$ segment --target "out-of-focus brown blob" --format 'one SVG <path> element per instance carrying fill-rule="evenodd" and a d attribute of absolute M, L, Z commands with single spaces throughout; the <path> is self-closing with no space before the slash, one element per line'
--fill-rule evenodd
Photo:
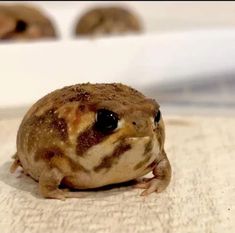
<path fill-rule="evenodd" d="M 54 27 L 50 19 L 40 10 L 34 7 L 26 5 L 19 4 L 15 4 L 11 5 L 7 4 L 5 5 L 0 5 L 0 40 L 29 40 L 45 38 L 56 38 L 56 33 Z"/>
<path fill-rule="evenodd" d="M 114 34 L 125 34 L 129 32 L 140 32 L 142 28 L 141 24 L 138 17 L 132 12 L 128 10 L 121 7 L 101 7 L 92 9 L 87 12 L 81 17 L 76 25 L 75 30 L 75 35 L 79 36 L 82 35 L 86 36 L 87 35 L 92 35 L 97 36 L 95 35 Z"/>

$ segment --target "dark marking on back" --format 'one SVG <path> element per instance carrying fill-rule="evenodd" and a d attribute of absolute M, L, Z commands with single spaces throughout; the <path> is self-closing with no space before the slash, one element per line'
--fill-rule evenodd
<path fill-rule="evenodd" d="M 24 126 L 24 130 L 29 132 L 28 137 L 28 148 L 30 152 L 39 142 L 42 146 L 44 144 L 49 146 L 51 141 L 60 140 L 65 142 L 68 138 L 68 133 L 67 124 L 64 118 L 59 118 L 57 112 L 56 114 L 55 109 L 50 109 L 42 115 L 40 116 L 33 116 L 26 122 Z"/>
<path fill-rule="evenodd" d="M 62 156 L 64 154 L 62 150 L 59 147 L 55 146 L 53 147 L 41 148 L 36 151 L 35 154 L 35 160 L 36 162 L 40 160 L 45 160 L 49 161 L 55 156 Z"/>
<path fill-rule="evenodd" d="M 127 151 L 131 149 L 131 145 L 129 144 L 122 143 L 116 147 L 112 154 L 108 155 L 103 158 L 101 162 L 98 166 L 94 167 L 94 171 L 97 172 L 98 172 L 103 169 L 106 169 L 107 172 L 113 165 L 117 163 L 121 155 L 125 153 Z"/>
<path fill-rule="evenodd" d="M 58 130 L 56 131 L 60 134 L 61 138 L 61 139 L 65 140 L 68 136 L 67 128 L 67 124 L 65 120 L 62 118 L 58 118 L 56 117 L 52 119 L 51 126 L 53 129 Z"/>
<path fill-rule="evenodd" d="M 95 126 L 92 126 L 85 131 L 80 134 L 77 139 L 76 151 L 77 155 L 81 155 L 82 156 L 88 149 L 97 144 L 103 141 L 108 135 L 101 132 L 96 129 Z"/>

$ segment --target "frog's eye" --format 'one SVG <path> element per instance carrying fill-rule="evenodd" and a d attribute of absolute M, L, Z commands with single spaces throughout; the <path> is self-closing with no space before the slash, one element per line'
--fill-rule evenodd
<path fill-rule="evenodd" d="M 161 118 L 161 113 L 159 109 L 155 116 L 154 121 L 155 124 L 158 124 L 159 123 Z"/>
<path fill-rule="evenodd" d="M 118 125 L 118 121 L 119 119 L 117 114 L 111 111 L 105 109 L 101 109 L 97 111 L 96 120 L 96 121 L 95 125 L 98 130 L 102 132 L 107 133 L 112 131 L 116 129 Z"/>
<path fill-rule="evenodd" d="M 27 30 L 28 24 L 23 20 L 18 20 L 16 24 L 15 30 L 17 33 L 21 33 Z"/>

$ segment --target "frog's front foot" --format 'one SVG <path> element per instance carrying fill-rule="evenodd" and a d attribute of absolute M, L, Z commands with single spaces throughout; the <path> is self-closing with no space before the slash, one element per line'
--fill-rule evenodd
<path fill-rule="evenodd" d="M 154 192 L 160 193 L 161 192 L 164 190 L 165 190 L 169 183 L 171 178 L 171 167 L 169 162 L 166 156 L 164 156 L 164 157 L 162 160 L 158 161 L 156 161 L 156 165 L 153 169 L 153 173 L 154 177 L 150 178 L 143 178 L 140 180 L 138 182 L 135 186 L 135 188 L 138 188 L 145 189 L 141 194 L 141 196 L 146 196 Z"/>
<path fill-rule="evenodd" d="M 154 178 L 145 178 L 134 186 L 137 188 L 145 189 L 141 194 L 141 196 L 146 196 L 154 192 L 162 192 L 165 188 L 164 182 L 161 180 L 157 178 L 153 177 Z"/>
<path fill-rule="evenodd" d="M 60 189 L 59 186 L 61 182 L 64 177 L 63 173 L 58 169 L 56 168 L 50 168 L 46 167 L 44 171 L 42 173 L 39 180 L 39 186 L 40 192 L 45 198 L 49 198 L 63 200 L 63 201 L 67 198 L 80 198 L 85 197 L 89 194 L 86 192 L 80 192 L 82 191 L 75 192 L 71 191 L 68 189 Z"/>

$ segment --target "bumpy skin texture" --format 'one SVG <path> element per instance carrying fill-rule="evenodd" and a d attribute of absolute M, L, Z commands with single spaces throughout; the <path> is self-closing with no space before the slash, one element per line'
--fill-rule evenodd
<path fill-rule="evenodd" d="M 30 40 L 44 38 L 52 38 L 56 37 L 56 33 L 52 23 L 50 19 L 46 16 L 39 10 L 33 7 L 27 5 L 27 6 L 19 4 L 9 4 L 5 5 L 0 5 L 0 40 Z"/>
<path fill-rule="evenodd" d="M 103 7 L 99 8 L 92 9 L 83 15 L 76 25 L 75 32 L 76 35 L 88 35 L 92 36 L 108 34 L 123 34 L 129 32 L 141 32 L 141 25 L 139 20 L 137 16 L 127 10 L 120 7 Z"/>
<path fill-rule="evenodd" d="M 39 182 L 40 193 L 45 197 L 63 199 L 67 197 L 76 197 L 81 196 L 79 192 L 66 191 L 59 188 L 61 184 L 71 189 L 86 189 L 100 187 L 105 185 L 129 181 L 143 176 L 152 170 L 155 177 L 142 180 L 136 187 L 147 189 L 141 195 L 146 195 L 155 191 L 160 192 L 168 186 L 171 176 L 171 168 L 164 149 L 165 132 L 162 116 L 158 122 L 154 122 L 154 118 L 159 110 L 159 106 L 155 100 L 149 99 L 136 90 L 121 84 L 88 84 L 71 85 L 55 91 L 36 102 L 26 114 L 19 128 L 17 138 L 17 152 L 11 169 L 12 173 L 19 165 L 23 167 L 24 172 Z M 97 120 L 96 114 L 99 109 L 105 109 L 115 112 L 118 116 L 118 127 L 111 132 L 102 132 L 94 126 Z"/>

